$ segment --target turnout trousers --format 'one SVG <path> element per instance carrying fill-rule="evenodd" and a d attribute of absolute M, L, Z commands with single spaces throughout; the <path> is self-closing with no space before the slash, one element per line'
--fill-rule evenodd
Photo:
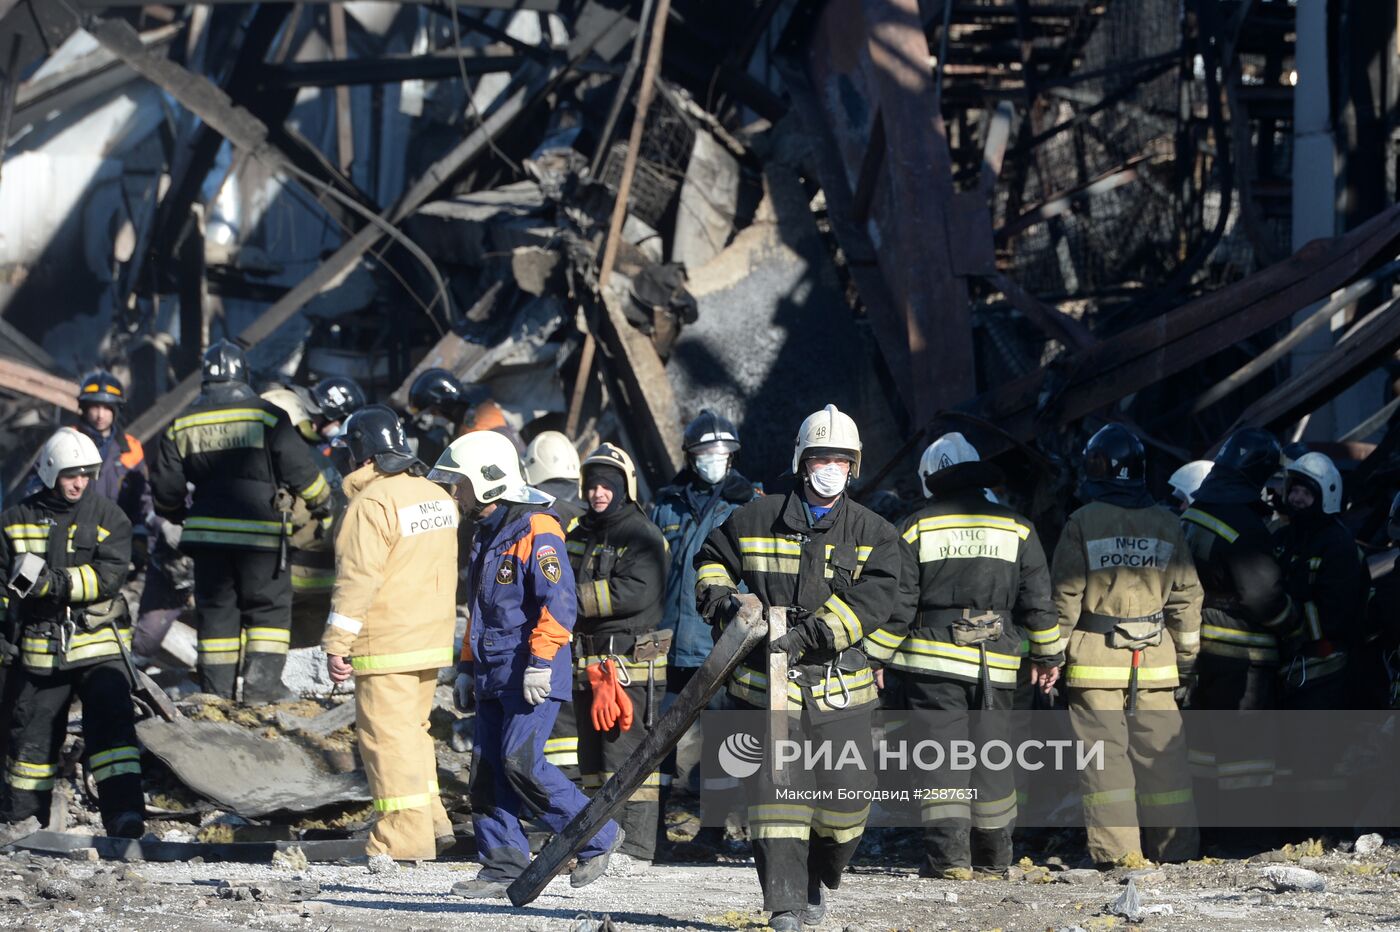
<path fill-rule="evenodd" d="M 42 674 L 27 669 L 11 668 L 8 675 L 20 679 L 11 715 L 3 810 L 0 819 L 11 823 L 33 816 L 47 823 L 54 784 L 59 774 L 61 753 L 72 699 L 78 698 L 82 706 L 86 767 L 97 786 L 103 825 L 110 831 L 117 816 L 130 811 L 144 816 L 139 748 L 136 739 L 130 681 L 124 663 L 119 659 L 79 668 Z"/>
<path fill-rule="evenodd" d="M 430 712 L 437 683 L 437 669 L 396 673 L 356 674 L 355 681 L 357 708 L 357 738 L 378 817 L 366 842 L 367 855 L 386 854 L 397 860 L 432 860 L 436 855 L 435 838 L 453 835 L 451 823 L 440 800 L 434 746 L 428 731 Z"/>
<path fill-rule="evenodd" d="M 1253 823 L 1249 817 L 1233 824 L 1229 817 L 1251 811 L 1262 814 L 1275 804 L 1270 794 L 1275 780 L 1278 733 L 1276 717 L 1268 715 L 1230 716 L 1228 731 L 1219 727 L 1226 719 L 1219 712 L 1262 712 L 1276 708 L 1278 671 L 1277 665 L 1255 664 L 1203 655 L 1198 663 L 1199 680 L 1188 709 L 1216 714 L 1187 716 L 1190 770 L 1197 783 L 1212 790 L 1197 800 L 1201 824 L 1211 826 Z"/>
<path fill-rule="evenodd" d="M 750 793 L 748 812 L 751 839 L 764 900 L 764 908 L 772 912 L 804 910 L 818 883 L 832 890 L 838 889 L 843 872 L 858 848 L 870 810 L 869 798 L 861 798 L 876 787 L 871 730 L 875 702 L 834 713 L 803 711 L 801 732 L 805 740 L 818 744 L 830 740 L 833 747 L 843 748 L 849 740 L 861 748 L 866 767 L 794 769 L 791 774 L 791 789 L 812 792 L 813 804 L 778 799 L 767 763 L 744 784 Z M 855 791 L 842 799 L 840 790 Z"/>
<path fill-rule="evenodd" d="M 511 883 L 530 863 L 529 843 L 521 823 L 523 818 L 534 818 L 550 831 L 559 834 L 587 803 L 589 799 L 544 757 L 544 746 L 562 702 L 551 699 L 532 707 L 518 693 L 478 700 L 469 787 L 481 879 Z M 618 824 L 610 821 L 578 852 L 581 861 L 609 851 L 616 839 Z"/>
<path fill-rule="evenodd" d="M 937 789 L 950 791 L 950 799 L 924 799 L 921 810 L 925 842 L 924 875 L 938 876 L 948 869 L 978 867 L 1001 872 L 1011 865 L 1012 835 L 1017 814 L 1017 795 L 1014 769 L 990 770 L 980 766 L 972 771 L 950 769 L 938 775 Z M 987 714 L 974 714 L 983 710 L 982 686 L 956 680 L 901 673 L 910 710 L 939 712 L 939 726 L 928 737 L 946 747 L 954 740 L 972 740 L 979 748 L 994 740 L 1011 743 L 1010 714 L 1015 698 L 1015 689 L 993 687 L 989 693 Z"/>
<path fill-rule="evenodd" d="M 244 701 L 254 703 L 276 700 L 283 692 L 281 680 L 290 640 L 292 586 L 290 572 L 278 570 L 279 553 L 272 551 L 203 547 L 193 552 L 195 575 L 195 599 L 198 617 L 198 677 L 201 690 L 225 698 L 234 698 L 240 656 L 244 656 Z"/>
<path fill-rule="evenodd" d="M 607 732 L 599 732 L 592 723 L 592 691 L 586 688 L 574 692 L 573 713 L 577 728 L 579 769 L 584 789 L 591 794 L 609 780 L 624 763 L 638 752 L 650 732 L 645 723 L 647 683 L 635 680 L 624 688 L 635 710 L 631 727 L 623 732 L 618 725 Z M 623 806 L 620 822 L 626 836 L 619 853 L 648 861 L 655 859 L 660 821 L 661 772 L 652 772 Z M 667 687 L 664 681 L 655 684 L 654 700 L 658 707 Z"/>
<path fill-rule="evenodd" d="M 1079 771 L 1090 858 L 1097 863 L 1115 862 L 1131 854 L 1141 854 L 1157 861 L 1182 861 L 1197 855 L 1199 840 L 1181 713 L 1177 709 L 1172 689 L 1139 689 L 1137 696 L 1137 713 L 1126 715 L 1128 689 L 1069 688 L 1068 698 L 1074 735 L 1086 747 L 1103 742 L 1103 767 L 1087 766 Z"/>

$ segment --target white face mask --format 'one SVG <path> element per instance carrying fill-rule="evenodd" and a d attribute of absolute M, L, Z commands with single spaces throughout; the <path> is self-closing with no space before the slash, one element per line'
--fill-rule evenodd
<path fill-rule="evenodd" d="M 705 483 L 716 486 L 725 476 L 729 468 L 729 455 L 724 453 L 714 453 L 710 454 L 702 454 L 694 457 L 694 470 Z"/>
<path fill-rule="evenodd" d="M 849 476 L 849 469 L 845 464 L 837 463 L 832 463 L 808 472 L 808 481 L 815 493 L 822 498 L 833 498 L 844 492 Z"/>

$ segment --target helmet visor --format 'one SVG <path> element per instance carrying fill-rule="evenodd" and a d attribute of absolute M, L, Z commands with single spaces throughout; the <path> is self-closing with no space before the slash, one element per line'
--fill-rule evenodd
<path fill-rule="evenodd" d="M 740 448 L 737 441 L 720 439 L 702 442 L 687 449 L 687 454 L 694 457 L 717 454 L 733 454 Z"/>
<path fill-rule="evenodd" d="M 426 478 L 436 483 L 450 486 L 454 486 L 464 481 L 466 477 L 464 474 L 451 470 L 435 467 L 431 467 L 428 472 Z"/>

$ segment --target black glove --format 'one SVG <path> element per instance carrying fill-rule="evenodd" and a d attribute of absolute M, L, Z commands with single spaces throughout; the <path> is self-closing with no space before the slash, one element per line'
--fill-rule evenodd
<path fill-rule="evenodd" d="M 1175 689 L 1173 694 L 1178 709 L 1185 709 L 1190 707 L 1192 697 L 1198 678 L 1194 672 L 1178 672 L 1179 685 Z"/>
<path fill-rule="evenodd" d="M 769 647 L 770 653 L 787 652 L 789 665 L 795 665 L 805 653 L 824 646 L 821 639 L 810 623 L 804 622 L 790 628 L 788 632 L 779 638 L 770 641 Z"/>
<path fill-rule="evenodd" d="M 50 599 L 65 605 L 68 601 L 71 589 L 71 580 L 69 575 L 66 571 L 54 569 L 46 565 L 37 583 L 37 591 L 44 593 L 40 598 Z"/>

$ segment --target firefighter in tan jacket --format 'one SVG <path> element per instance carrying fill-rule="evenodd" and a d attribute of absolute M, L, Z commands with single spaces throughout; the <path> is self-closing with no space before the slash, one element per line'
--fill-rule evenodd
<path fill-rule="evenodd" d="M 1075 735 L 1086 746 L 1104 742 L 1103 769 L 1085 768 L 1080 775 L 1090 857 L 1103 867 L 1145 854 L 1157 860 L 1178 861 L 1195 857 L 1199 840 L 1177 695 L 1189 686 L 1198 649 L 1203 591 L 1176 515 L 1156 506 L 1145 488 L 1145 454 L 1139 439 L 1120 425 L 1109 425 L 1093 436 L 1085 450 L 1085 478 L 1079 495 L 1090 502 L 1070 516 L 1053 557 L 1052 579 L 1062 636 L 1068 641 L 1066 683 Z"/>
<path fill-rule="evenodd" d="M 451 824 L 439 799 L 434 744 L 428 733 L 428 721 L 439 668 L 453 665 L 458 509 L 450 495 L 424 477 L 426 468 L 411 454 L 402 425 L 392 410 L 375 404 L 355 412 L 346 422 L 344 436 L 356 469 L 343 482 L 350 502 L 336 541 L 336 579 L 324 641 L 331 678 L 338 683 L 355 674 L 358 741 L 378 817 L 366 844 L 366 855 L 386 854 L 397 860 L 427 860 L 437 856 L 435 840 L 452 836 Z"/>

